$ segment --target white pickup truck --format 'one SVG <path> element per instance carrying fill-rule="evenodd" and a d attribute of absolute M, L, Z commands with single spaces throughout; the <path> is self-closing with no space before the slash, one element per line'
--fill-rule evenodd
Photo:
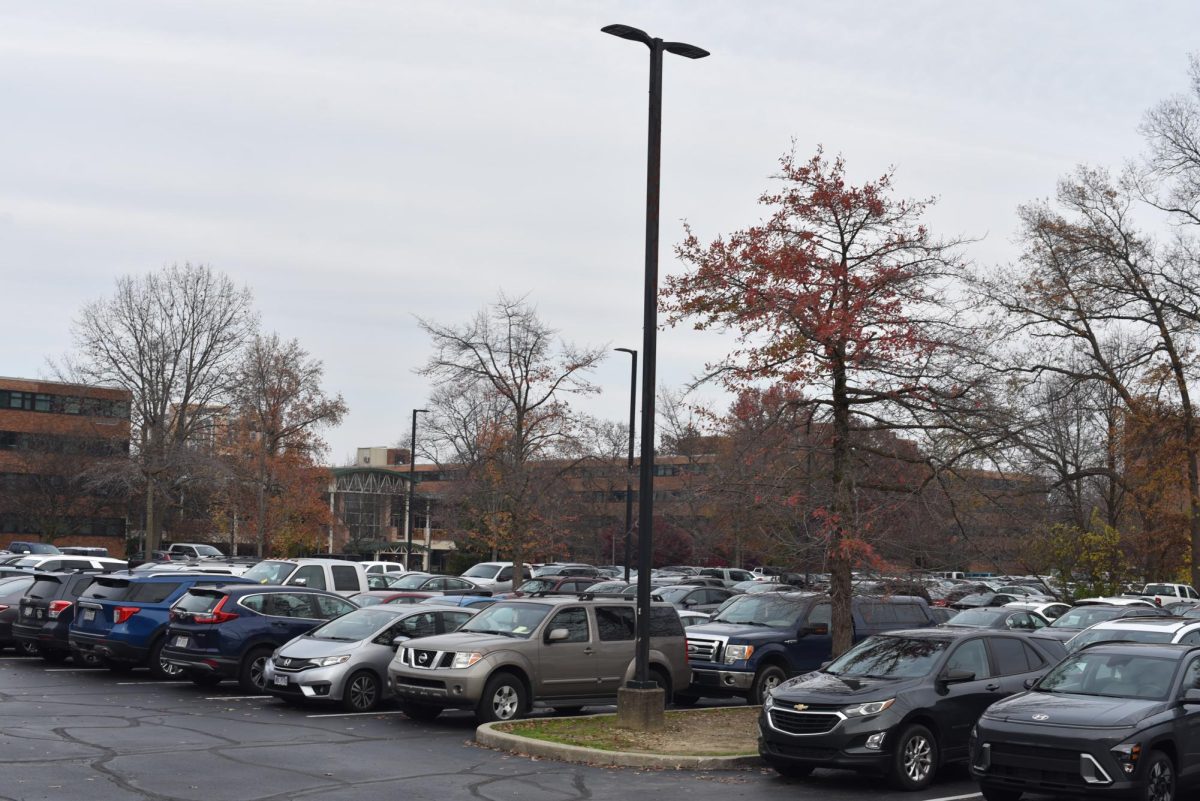
<path fill-rule="evenodd" d="M 1151 583 L 1144 586 L 1140 595 L 1145 598 L 1153 601 L 1157 606 L 1184 601 L 1200 601 L 1200 595 L 1191 585 L 1166 583 Z"/>
<path fill-rule="evenodd" d="M 335 559 L 301 558 L 296 559 L 276 559 L 262 561 L 244 573 L 242 577 L 264 584 L 301 586 L 334 592 L 347 597 L 369 590 L 366 569 L 359 563 Z"/>

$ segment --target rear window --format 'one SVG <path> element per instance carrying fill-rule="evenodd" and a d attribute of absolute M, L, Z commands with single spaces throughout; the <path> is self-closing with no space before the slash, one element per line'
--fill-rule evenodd
<path fill-rule="evenodd" d="M 180 611 L 205 614 L 212 611 L 226 595 L 222 593 L 207 592 L 199 593 L 189 591 L 173 606 Z"/>
<path fill-rule="evenodd" d="M 924 624 L 929 622 L 929 617 L 924 608 L 919 605 L 911 603 L 902 603 L 893 605 L 898 623 L 906 624 Z"/>
<path fill-rule="evenodd" d="M 340 566 L 336 565 L 331 567 L 335 591 L 355 591 L 360 589 L 359 579 L 357 570 L 351 566 Z"/>
<path fill-rule="evenodd" d="M 633 607 L 627 606 L 597 606 L 595 610 L 600 641 L 616 641 L 631 640 L 635 638 L 635 613 Z"/>
<path fill-rule="evenodd" d="M 182 586 L 182 582 L 149 582 L 135 585 L 125 600 L 143 603 L 161 603 Z"/>
<path fill-rule="evenodd" d="M 125 600 L 131 591 L 133 586 L 129 581 L 118 581 L 114 582 L 96 581 L 81 594 L 81 599 L 108 600 Z"/>
<path fill-rule="evenodd" d="M 25 595 L 30 598 L 41 599 L 52 598 L 56 597 L 62 589 L 62 584 L 57 579 L 43 578 L 37 578 Z"/>

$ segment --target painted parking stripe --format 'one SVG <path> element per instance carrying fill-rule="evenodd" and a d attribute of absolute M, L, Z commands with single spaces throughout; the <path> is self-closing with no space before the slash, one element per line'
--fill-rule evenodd
<path fill-rule="evenodd" d="M 97 668 L 94 667 L 90 668 L 46 668 L 44 672 L 90 672 L 107 671 L 107 668 L 101 667 Z"/>
<path fill-rule="evenodd" d="M 963 799 L 967 799 L 981 797 L 981 793 L 977 792 L 975 793 L 931 799 L 926 799 L 923 801 L 962 801 Z"/>
<path fill-rule="evenodd" d="M 254 700 L 273 698 L 275 696 L 267 695 L 258 695 L 256 696 L 233 696 L 211 697 L 207 697 L 203 700 L 222 701 L 231 701 Z"/>
<path fill-rule="evenodd" d="M 191 680 L 185 680 L 183 681 L 137 681 L 117 682 L 117 686 L 146 685 L 156 685 L 179 684 L 191 684 Z"/>
<path fill-rule="evenodd" d="M 387 715 L 404 714 L 399 710 L 393 711 L 364 712 L 354 713 L 337 713 L 309 714 L 305 716 L 308 718 L 325 718 L 336 717 L 359 716 L 370 716 Z"/>

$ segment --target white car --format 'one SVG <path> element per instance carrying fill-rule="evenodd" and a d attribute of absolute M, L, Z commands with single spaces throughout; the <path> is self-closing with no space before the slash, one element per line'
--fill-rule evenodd
<path fill-rule="evenodd" d="M 1175 617 L 1135 617 L 1115 619 L 1098 623 L 1072 637 L 1066 644 L 1067 652 L 1074 652 L 1092 643 L 1112 641 L 1196 645 L 1200 643 L 1200 619 L 1182 619 Z"/>
<path fill-rule="evenodd" d="M 30 570 L 38 570 L 52 572 L 82 570 L 93 570 L 105 572 L 111 572 L 128 568 L 128 561 L 107 557 L 76 556 L 65 554 L 30 554 L 20 559 L 10 566 Z"/>
<path fill-rule="evenodd" d="M 358 563 L 365 568 L 368 575 L 375 574 L 401 575 L 407 572 L 405 565 L 399 562 L 385 561 L 362 561 Z"/>
<path fill-rule="evenodd" d="M 1112 596 L 1108 597 L 1096 597 L 1080 599 L 1075 602 L 1075 606 L 1092 605 L 1135 606 L 1155 607 L 1157 605 L 1146 599 L 1142 598 L 1123 596 Z"/>
<path fill-rule="evenodd" d="M 1059 602 L 1021 601 L 1007 603 L 1004 607 L 1011 608 L 1021 609 L 1034 612 L 1049 621 L 1053 621 L 1071 608 L 1070 604 Z"/>
<path fill-rule="evenodd" d="M 514 566 L 513 562 L 496 562 L 478 563 L 460 575 L 478 586 L 496 593 L 503 592 L 509 592 L 513 590 L 513 582 Z M 531 578 L 533 571 L 532 566 L 526 564 L 523 573 L 523 579 Z"/>

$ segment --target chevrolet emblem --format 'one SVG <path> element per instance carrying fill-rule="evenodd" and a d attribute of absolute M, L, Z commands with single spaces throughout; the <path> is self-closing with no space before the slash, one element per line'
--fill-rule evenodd
<path fill-rule="evenodd" d="M 796 711 L 806 711 L 809 707 L 805 704 L 801 703 L 799 704 L 795 704 L 793 708 Z"/>

